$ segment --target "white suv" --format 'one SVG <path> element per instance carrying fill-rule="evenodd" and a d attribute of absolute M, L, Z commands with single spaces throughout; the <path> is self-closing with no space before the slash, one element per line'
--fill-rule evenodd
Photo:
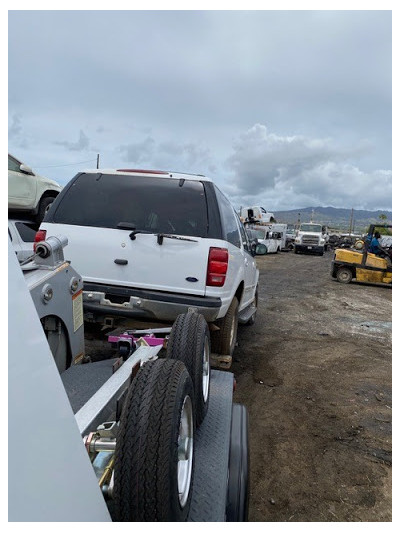
<path fill-rule="evenodd" d="M 217 325 L 212 328 L 213 352 L 225 355 L 232 355 L 236 340 L 237 323 L 254 323 L 257 304 L 257 287 L 259 274 L 254 257 L 256 253 L 266 253 L 263 246 L 250 245 L 244 228 L 232 205 L 210 179 L 203 176 L 161 171 L 129 170 L 95 170 L 80 172 L 66 185 L 45 217 L 36 240 L 60 234 L 68 238 L 67 257 L 81 274 L 84 282 L 84 310 L 86 319 L 102 321 L 108 316 L 134 317 L 141 320 L 173 322 L 179 314 L 195 307 L 208 321 Z"/>
<path fill-rule="evenodd" d="M 23 212 L 35 215 L 37 222 L 42 220 L 47 209 L 62 189 L 60 185 L 54 181 L 36 174 L 32 169 L 8 153 L 8 210 Z"/>

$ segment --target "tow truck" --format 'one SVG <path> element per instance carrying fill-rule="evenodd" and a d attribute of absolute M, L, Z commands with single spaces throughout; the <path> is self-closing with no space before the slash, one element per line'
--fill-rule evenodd
<path fill-rule="evenodd" d="M 234 376 L 229 372 L 210 369 L 209 328 L 202 315 L 191 309 L 177 318 L 172 327 L 165 330 L 133 330 L 110 338 L 110 358 L 96 362 L 81 361 L 60 371 L 45 335 L 32 295 L 9 241 L 9 467 L 9 521 L 74 521 L 92 522 L 129 521 L 246 521 L 248 512 L 248 415 L 245 406 L 233 402 Z M 34 263 L 46 259 L 50 264 L 44 274 L 55 273 L 63 262 L 58 246 L 58 261 L 52 260 L 52 246 L 38 244 Z M 40 257 L 44 250 L 50 252 L 46 258 Z"/>

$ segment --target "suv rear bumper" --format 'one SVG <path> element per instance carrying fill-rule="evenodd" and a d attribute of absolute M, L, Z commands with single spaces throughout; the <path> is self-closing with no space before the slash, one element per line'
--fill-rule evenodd
<path fill-rule="evenodd" d="M 204 316 L 207 322 L 211 322 L 217 319 L 222 303 L 220 298 L 212 297 L 204 297 L 156 291 L 126 287 L 111 286 L 92 283 L 84 283 L 83 304 L 84 312 L 100 315 L 122 316 L 150 320 L 159 320 L 173 322 L 179 314 L 187 312 L 189 307 L 194 307 Z"/>

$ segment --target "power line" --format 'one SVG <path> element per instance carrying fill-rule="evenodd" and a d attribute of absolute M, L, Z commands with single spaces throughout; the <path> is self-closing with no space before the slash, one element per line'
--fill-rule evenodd
<path fill-rule="evenodd" d="M 97 161 L 97 159 L 92 159 L 90 160 L 74 163 L 60 165 L 42 166 L 32 165 L 33 168 L 52 168 L 69 166 L 73 166 L 81 164 L 90 162 Z"/>

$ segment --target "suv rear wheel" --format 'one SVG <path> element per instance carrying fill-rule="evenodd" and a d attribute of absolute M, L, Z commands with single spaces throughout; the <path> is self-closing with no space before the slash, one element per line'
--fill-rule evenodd
<path fill-rule="evenodd" d="M 213 352 L 221 355 L 228 355 L 232 356 L 236 344 L 238 321 L 238 299 L 234 297 L 226 314 L 223 318 L 216 321 L 215 323 L 219 328 L 219 330 L 212 332 L 211 339 Z"/>

